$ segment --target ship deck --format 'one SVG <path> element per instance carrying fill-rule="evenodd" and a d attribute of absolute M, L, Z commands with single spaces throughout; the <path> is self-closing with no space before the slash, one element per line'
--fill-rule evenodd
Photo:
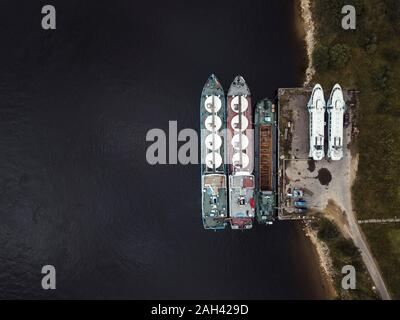
<path fill-rule="evenodd" d="M 341 88 L 334 88 L 334 89 L 328 102 L 327 108 L 328 116 L 328 156 L 333 160 L 338 160 L 342 158 L 343 154 L 343 128 L 344 122 L 345 104 Z"/>
<path fill-rule="evenodd" d="M 224 133 L 225 113 L 225 98 L 223 88 L 215 75 L 211 75 L 208 79 L 203 89 L 200 102 L 200 119 L 201 141 L 201 172 L 202 214 L 203 224 L 205 229 L 224 229 L 226 225 L 227 211 L 227 183 L 225 159 L 225 137 Z"/>
<path fill-rule="evenodd" d="M 204 175 L 202 178 L 202 185 L 203 195 L 202 199 L 203 205 L 203 214 L 204 224 L 205 228 L 217 228 L 219 227 L 224 228 L 225 224 L 226 224 L 225 220 L 227 216 L 227 197 L 226 176 L 218 174 L 212 174 L 208 175 Z"/>
<path fill-rule="evenodd" d="M 254 217 L 254 194 L 255 180 L 253 175 L 249 175 L 234 175 L 229 177 L 230 195 L 230 218 L 250 218 Z"/>

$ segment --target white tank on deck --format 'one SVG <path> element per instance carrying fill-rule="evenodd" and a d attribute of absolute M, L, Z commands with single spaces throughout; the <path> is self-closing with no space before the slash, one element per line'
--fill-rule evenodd
<path fill-rule="evenodd" d="M 217 152 L 211 152 L 213 153 L 208 153 L 205 159 L 207 167 L 211 169 L 215 168 L 214 167 L 214 163 L 215 163 L 215 167 L 216 169 L 220 167 L 222 164 L 222 159 L 221 155 Z"/>
<path fill-rule="evenodd" d="M 239 169 L 245 169 L 249 164 L 249 158 L 246 153 L 240 152 L 238 152 L 233 155 L 232 160 L 234 166 Z"/>
<path fill-rule="evenodd" d="M 235 134 L 232 139 L 231 142 L 232 145 L 235 150 L 246 150 L 249 144 L 249 140 L 247 136 L 243 134 Z M 241 142 L 241 146 L 240 147 L 240 142 Z M 241 141 L 240 140 L 241 138 Z"/>
<path fill-rule="evenodd" d="M 213 95 L 206 98 L 204 104 L 205 104 L 205 108 L 207 112 L 212 113 L 212 112 L 216 113 L 221 109 L 222 103 L 219 97 Z"/>
<path fill-rule="evenodd" d="M 222 121 L 220 117 L 216 115 L 210 115 L 206 118 L 205 122 L 205 126 L 208 131 L 212 132 L 212 131 L 216 132 L 220 130 L 222 126 Z"/>
<path fill-rule="evenodd" d="M 247 110 L 248 106 L 248 101 L 245 97 L 241 96 L 235 96 L 232 100 L 230 104 L 233 111 L 237 113 L 239 113 L 239 109 L 242 111 L 240 112 L 244 112 Z"/>
<path fill-rule="evenodd" d="M 233 117 L 231 121 L 231 127 L 237 132 L 246 130 L 248 128 L 249 122 L 247 118 L 243 115 L 242 114 L 241 121 L 241 126 L 239 125 L 240 121 L 239 115 L 237 115 Z"/>
<path fill-rule="evenodd" d="M 217 134 L 210 133 L 205 139 L 205 144 L 208 150 L 217 150 L 221 148 L 222 144 L 222 138 Z"/>

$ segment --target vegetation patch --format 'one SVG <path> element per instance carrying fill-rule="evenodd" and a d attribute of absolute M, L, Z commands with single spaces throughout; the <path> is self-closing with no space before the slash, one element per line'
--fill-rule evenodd
<path fill-rule="evenodd" d="M 373 253 L 376 258 L 381 269 L 385 276 L 385 279 L 391 290 L 392 299 L 400 299 L 400 276 L 399 270 L 400 262 L 400 224 L 366 224 L 361 227 L 369 240 L 370 246 Z"/>
<path fill-rule="evenodd" d="M 400 0 L 313 0 L 312 5 L 313 18 L 316 24 L 316 46 L 312 57 L 317 71 L 313 81 L 321 83 L 324 88 L 332 88 L 337 81 L 345 88 L 355 88 L 359 90 L 359 108 L 357 115 L 358 134 L 355 147 L 359 153 L 359 163 L 357 176 L 353 189 L 353 199 L 358 219 L 381 218 L 392 218 L 396 216 L 400 207 L 400 97 L 400 36 Z M 397 227 L 367 225 L 363 227 L 370 245 L 378 261 L 391 292 L 398 298 L 400 297 L 400 276 L 396 275 L 400 266 L 400 252 L 394 249 L 394 243 L 399 248 L 398 238 Z M 341 26 L 341 8 L 345 5 L 352 5 L 356 8 L 357 16 L 356 30 L 344 30 Z M 385 232 L 384 237 L 380 231 Z"/>
<path fill-rule="evenodd" d="M 329 249 L 333 267 L 334 285 L 339 299 L 377 299 L 378 297 L 372 288 L 373 284 L 368 272 L 363 263 L 362 258 L 358 249 L 354 244 L 351 239 L 346 239 L 341 233 L 335 224 L 335 223 L 328 219 L 320 216 L 320 219 L 314 221 L 312 227 L 318 231 L 318 239 L 326 243 Z M 344 275 L 341 272 L 342 268 L 347 265 L 351 265 L 355 267 L 356 271 L 356 289 L 343 290 L 341 283 Z"/>

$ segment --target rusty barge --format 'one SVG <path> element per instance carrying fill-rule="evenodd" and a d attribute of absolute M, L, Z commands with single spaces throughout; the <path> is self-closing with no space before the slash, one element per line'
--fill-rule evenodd
<path fill-rule="evenodd" d="M 276 216 L 277 192 L 277 183 L 276 179 L 277 169 L 277 135 L 276 106 L 268 99 L 264 99 L 256 104 L 255 117 L 255 142 L 257 147 L 257 151 L 255 155 L 256 169 L 256 218 L 259 224 L 272 224 Z"/>

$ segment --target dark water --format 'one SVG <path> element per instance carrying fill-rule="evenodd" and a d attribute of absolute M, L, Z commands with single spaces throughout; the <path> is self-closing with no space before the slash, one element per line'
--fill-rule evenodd
<path fill-rule="evenodd" d="M 0 7 L 0 191 L 0 297 L 18 298 L 321 298 L 320 279 L 309 247 L 292 223 L 278 223 L 267 229 L 258 226 L 250 232 L 205 232 L 200 221 L 199 167 L 195 166 L 149 166 L 145 158 L 145 135 L 150 128 L 168 129 L 168 120 L 177 120 L 179 128 L 198 128 L 198 111 L 200 91 L 210 72 L 215 72 L 227 88 L 234 75 L 242 73 L 250 85 L 255 100 L 272 95 L 277 87 L 299 85 L 304 67 L 302 45 L 295 37 L 293 30 L 293 1 L 199 2 L 190 5 L 185 1 L 164 1 L 159 4 L 148 1 L 51 1 L 57 10 L 57 31 L 43 31 L 40 26 L 42 1 L 2 1 Z M 52 292 L 41 290 L 41 266 L 51 264 L 57 268 L 57 289 Z"/>

